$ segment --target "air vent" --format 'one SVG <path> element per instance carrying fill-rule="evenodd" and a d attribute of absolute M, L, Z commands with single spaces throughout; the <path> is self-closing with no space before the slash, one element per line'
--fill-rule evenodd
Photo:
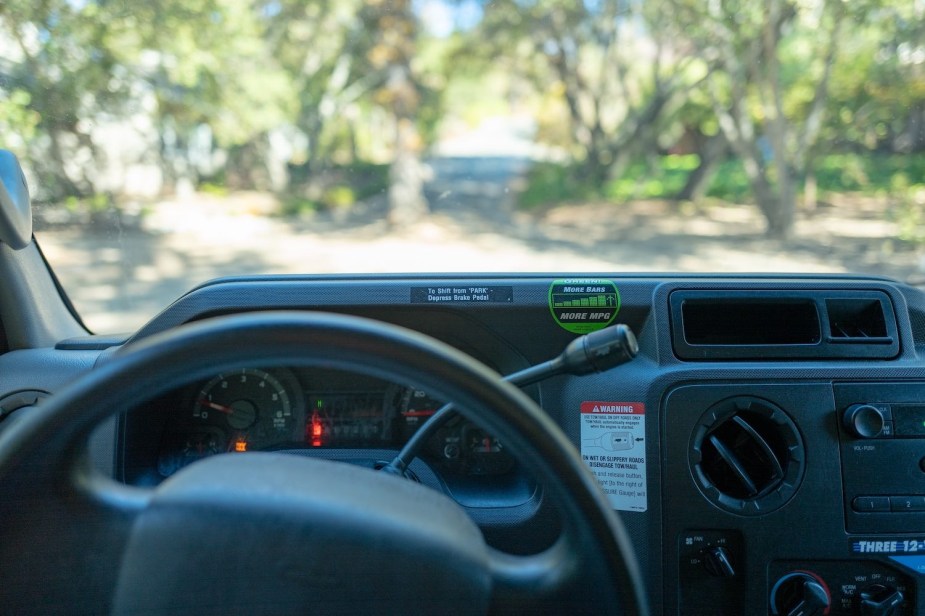
<path fill-rule="evenodd" d="M 795 492 L 803 473 L 803 447 L 797 429 L 784 412 L 768 401 L 752 397 L 735 397 L 714 405 L 702 416 L 695 429 L 689 456 L 694 476 L 702 492 L 711 502 L 724 509 L 744 515 L 756 515 L 770 512 L 784 505 Z"/>
<path fill-rule="evenodd" d="M 758 290 L 684 290 L 673 291 L 669 296 L 672 325 L 672 339 L 675 352 L 679 359 L 704 361 L 727 360 L 866 359 L 890 359 L 896 357 L 900 350 L 898 330 L 889 295 L 881 291 L 764 289 Z"/>
<path fill-rule="evenodd" d="M 853 342 L 888 343 L 892 341 L 888 335 L 882 300 L 878 299 L 826 299 L 825 303 L 828 316 L 830 334 L 833 341 L 843 340 Z"/>
<path fill-rule="evenodd" d="M 719 298 L 688 299 L 682 303 L 682 314 L 685 340 L 692 345 L 734 345 L 738 346 L 815 344 L 820 341 L 820 329 L 816 306 L 811 299 L 794 299 L 769 297 L 742 298 Z"/>

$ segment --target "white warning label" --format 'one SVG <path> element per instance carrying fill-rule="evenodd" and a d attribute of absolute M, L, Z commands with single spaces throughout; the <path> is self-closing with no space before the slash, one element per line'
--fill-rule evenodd
<path fill-rule="evenodd" d="M 584 460 L 595 475 L 615 510 L 643 512 L 647 510 L 647 489 L 645 431 L 645 405 L 637 402 L 602 402 L 592 401 L 581 403 L 581 453 Z"/>

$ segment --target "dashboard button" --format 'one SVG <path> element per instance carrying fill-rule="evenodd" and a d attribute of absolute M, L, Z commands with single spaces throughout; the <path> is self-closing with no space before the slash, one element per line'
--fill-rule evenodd
<path fill-rule="evenodd" d="M 891 511 L 896 512 L 920 512 L 925 511 L 925 496 L 890 496 Z"/>
<path fill-rule="evenodd" d="M 886 421 L 893 421 L 891 406 L 887 404 L 869 404 L 878 410 Z"/>
<path fill-rule="evenodd" d="M 885 437 L 890 437 L 894 435 L 894 426 L 892 421 L 884 421 L 883 426 L 880 436 Z"/>
<path fill-rule="evenodd" d="M 858 512 L 887 512 L 891 511 L 891 498 L 887 496 L 857 496 L 852 503 L 852 508 Z"/>
<path fill-rule="evenodd" d="M 872 438 L 876 438 L 883 435 L 885 424 L 887 420 L 882 409 L 869 404 L 855 404 L 846 409 L 843 416 L 843 423 L 847 430 L 856 437 L 865 439 Z M 892 425 L 890 429 L 892 434 Z"/>

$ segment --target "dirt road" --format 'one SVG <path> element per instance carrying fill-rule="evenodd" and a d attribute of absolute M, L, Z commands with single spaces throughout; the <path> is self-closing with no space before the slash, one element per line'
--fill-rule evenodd
<path fill-rule="evenodd" d="M 716 206 L 702 209 L 663 202 L 561 206 L 543 212 L 523 213 L 513 208 L 511 194 L 528 162 L 516 156 L 490 158 L 469 153 L 468 157 L 448 155 L 432 161 L 434 174 L 427 190 L 434 214 L 407 228 L 395 230 L 385 226 L 383 199 L 375 199 L 344 212 L 323 213 L 307 219 L 266 217 L 276 206 L 269 195 L 243 193 L 220 199 L 202 194 L 156 204 L 148 215 L 101 227 L 78 224 L 73 220 L 50 224 L 38 216 L 38 239 L 87 324 L 97 332 L 132 331 L 192 287 L 208 279 L 231 274 L 381 272 L 592 272 L 673 271 L 772 272 L 858 272 L 891 276 L 903 279 L 922 279 L 922 259 L 915 249 L 898 242 L 887 204 L 874 201 L 824 207 L 799 217 L 794 238 L 785 242 L 766 239 L 755 207 Z"/>

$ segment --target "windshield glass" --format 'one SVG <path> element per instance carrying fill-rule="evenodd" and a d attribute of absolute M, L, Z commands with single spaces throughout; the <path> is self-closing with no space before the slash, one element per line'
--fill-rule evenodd
<path fill-rule="evenodd" d="M 0 14 L 0 145 L 20 157 L 29 180 L 39 243 L 85 322 L 94 332 L 131 331 L 194 285 L 216 276 L 265 273 L 540 271 L 623 272 L 629 271 L 850 272 L 881 274 L 916 283 L 922 280 L 925 206 L 925 1 L 649 0 L 397 0 L 304 2 L 295 0 L 155 0 L 143 3 L 93 0 L 3 0 Z"/>

